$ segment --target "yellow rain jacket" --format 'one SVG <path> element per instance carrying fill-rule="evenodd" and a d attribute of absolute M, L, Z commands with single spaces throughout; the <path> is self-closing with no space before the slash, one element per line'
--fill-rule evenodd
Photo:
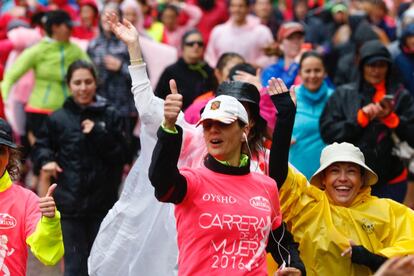
<path fill-rule="evenodd" d="M 282 212 L 285 221 L 288 225 L 295 239 L 300 245 L 300 255 L 306 267 L 307 275 L 330 276 L 352 276 L 371 275 L 372 273 L 368 267 L 361 265 L 353 264 L 349 256 L 342 257 L 340 253 L 350 246 L 349 240 L 353 240 L 357 245 L 361 245 L 371 252 L 388 258 L 401 255 L 414 254 L 414 211 L 394 201 L 387 199 L 381 199 L 371 195 L 371 187 L 363 187 L 349 208 L 334 205 L 323 191 L 316 187 L 309 184 L 305 177 L 293 167 L 289 167 L 287 178 L 279 192 Z"/>

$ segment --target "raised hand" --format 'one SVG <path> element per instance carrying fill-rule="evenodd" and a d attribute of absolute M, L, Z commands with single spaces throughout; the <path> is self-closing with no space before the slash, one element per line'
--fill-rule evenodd
<path fill-rule="evenodd" d="M 289 90 L 286 85 L 282 79 L 278 78 L 277 79 L 273 77 L 268 81 L 268 90 L 267 88 L 268 93 L 270 96 L 279 94 L 288 93 L 289 93 L 292 100 L 295 105 L 296 105 L 296 98 L 295 87 L 292 85 Z"/>
<path fill-rule="evenodd" d="M 52 196 L 54 191 L 57 186 L 57 184 L 52 184 L 49 188 L 45 197 L 39 198 L 39 205 L 42 216 L 46 217 L 51 218 L 55 217 L 55 209 L 56 207 L 55 202 Z"/>
<path fill-rule="evenodd" d="M 171 94 L 167 95 L 167 96 L 164 103 L 164 126 L 168 129 L 174 129 L 177 119 L 183 103 L 183 98 L 181 94 L 179 94 L 176 84 L 175 80 L 171 79 L 169 82 Z"/>
<path fill-rule="evenodd" d="M 105 16 L 109 25 L 110 25 L 111 30 L 116 36 L 119 39 L 129 46 L 130 44 L 138 42 L 139 36 L 139 34 L 137 30 L 129 21 L 125 19 L 124 18 L 122 22 L 120 22 L 116 13 L 106 13 Z"/>
<path fill-rule="evenodd" d="M 55 178 L 56 180 L 58 173 L 59 173 L 63 172 L 62 168 L 56 163 L 58 162 L 53 161 L 51 162 L 49 162 L 43 165 L 41 169 L 45 172 L 49 174 Z"/>
<path fill-rule="evenodd" d="M 259 69 L 256 70 L 256 75 L 251 74 L 247 72 L 241 71 L 240 70 L 236 71 L 236 75 L 233 78 L 234 80 L 251 83 L 252 84 L 256 86 L 259 91 L 262 89 L 261 80 L 260 82 L 261 70 Z"/>

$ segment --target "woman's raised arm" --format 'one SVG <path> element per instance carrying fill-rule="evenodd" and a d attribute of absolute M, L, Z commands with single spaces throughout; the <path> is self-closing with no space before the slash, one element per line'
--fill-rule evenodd
<path fill-rule="evenodd" d="M 268 92 L 277 110 L 277 119 L 273 134 L 272 145 L 270 153 L 269 168 L 269 176 L 273 178 L 277 183 L 279 190 L 285 181 L 288 171 L 288 162 L 289 150 L 296 111 L 296 96 L 293 85 L 289 91 L 285 84 L 281 79 L 277 79 L 272 77 L 269 81 Z"/>

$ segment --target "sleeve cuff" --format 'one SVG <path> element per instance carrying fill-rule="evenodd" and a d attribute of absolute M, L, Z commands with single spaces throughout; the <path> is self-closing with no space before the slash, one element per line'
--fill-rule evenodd
<path fill-rule="evenodd" d="M 400 119 L 399 119 L 398 115 L 393 112 L 387 116 L 383 118 L 381 118 L 381 122 L 389 128 L 393 128 L 391 129 L 398 127 L 399 123 L 400 123 Z"/>
<path fill-rule="evenodd" d="M 178 134 L 178 131 L 176 127 L 173 128 L 175 129 L 170 129 L 165 127 L 165 122 L 163 121 L 161 125 L 162 130 L 168 133 L 173 134 Z"/>
<path fill-rule="evenodd" d="M 363 109 L 359 109 L 358 113 L 357 114 L 357 121 L 360 126 L 364 128 L 369 124 L 369 119 L 366 114 L 361 110 Z"/>
<path fill-rule="evenodd" d="M 42 216 L 41 219 L 42 223 L 54 223 L 60 221 L 61 217 L 60 213 L 55 207 L 55 216 L 53 218 L 45 217 L 47 216 Z"/>
<path fill-rule="evenodd" d="M 131 78 L 132 84 L 140 84 L 146 82 L 144 81 L 149 81 L 146 70 L 146 64 L 144 63 L 142 63 L 138 65 L 129 65 L 128 68 Z"/>

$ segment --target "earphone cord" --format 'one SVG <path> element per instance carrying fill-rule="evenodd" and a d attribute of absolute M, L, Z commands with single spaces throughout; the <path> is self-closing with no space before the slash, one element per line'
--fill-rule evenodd
<path fill-rule="evenodd" d="M 281 236 L 279 240 L 277 240 L 273 233 L 273 232 L 271 229 L 270 231 L 272 238 L 276 243 L 277 244 L 279 257 L 286 263 L 288 267 L 290 266 L 291 258 L 291 256 L 289 250 L 282 245 L 281 242 L 285 234 L 285 228 L 283 222 L 282 222 L 281 226 L 283 227 L 283 231 Z M 287 263 L 283 256 L 281 252 L 281 249 L 282 249 L 287 253 L 288 257 Z M 244 134 L 245 136 L 247 148 L 250 155 L 251 157 L 252 155 L 252 153 L 248 144 L 246 135 Z M 263 188 L 266 192 L 270 200 L 271 197 L 268 191 L 261 181 L 260 183 L 262 184 Z M 277 213 L 272 204 L 270 204 L 275 215 Z M 257 165 L 255 171 L 257 172 L 258 167 Z M 272 222 L 273 225 L 273 223 L 276 218 L 274 218 Z"/>

